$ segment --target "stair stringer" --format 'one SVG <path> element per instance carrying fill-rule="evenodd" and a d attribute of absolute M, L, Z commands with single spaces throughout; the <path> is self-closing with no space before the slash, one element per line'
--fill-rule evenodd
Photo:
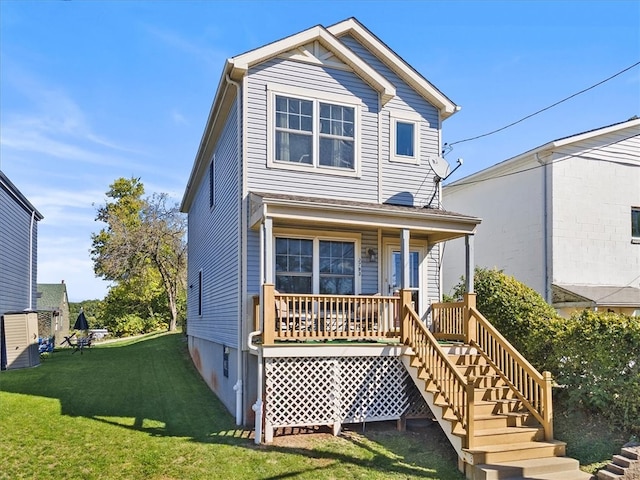
<path fill-rule="evenodd" d="M 420 392 L 427 405 L 431 411 L 460 459 L 464 459 L 465 455 L 463 451 L 463 437 L 453 433 L 454 426 L 452 422 L 444 418 L 443 415 L 446 408 L 435 404 L 436 393 L 427 390 L 427 381 L 418 376 L 418 368 L 410 364 L 413 354 L 410 348 L 401 356 L 402 363 Z"/>

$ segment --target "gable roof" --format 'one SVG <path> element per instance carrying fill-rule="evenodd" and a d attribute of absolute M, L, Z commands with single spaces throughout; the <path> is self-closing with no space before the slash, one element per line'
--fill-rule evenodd
<path fill-rule="evenodd" d="M 245 76 L 251 67 L 315 41 L 349 67 L 370 86 L 379 93 L 383 104 L 397 94 L 394 85 L 343 43 L 337 37 L 350 34 L 360 41 L 393 71 L 439 110 L 441 117 L 446 118 L 460 109 L 353 17 L 328 28 L 318 25 L 298 33 L 230 58 L 225 63 L 203 134 L 189 178 L 180 208 L 181 212 L 187 212 L 195 195 L 196 183 L 204 174 L 215 144 L 221 132 L 228 114 L 240 92 L 233 89 L 240 89 L 238 82 Z"/>
<path fill-rule="evenodd" d="M 640 288 L 629 286 L 605 286 L 583 285 L 556 285 L 552 285 L 554 297 L 554 303 L 562 303 L 566 304 L 577 303 L 589 303 L 595 306 L 626 307 L 640 307 Z"/>
<path fill-rule="evenodd" d="M 65 283 L 47 284 L 43 284 L 37 283 L 37 290 L 38 294 L 37 303 L 37 310 L 42 311 L 59 311 L 63 300 L 66 296 L 67 289 Z"/>
<path fill-rule="evenodd" d="M 250 67 L 313 41 L 317 41 L 348 65 L 366 82 L 373 88 L 381 94 L 383 105 L 395 95 L 395 87 L 380 74 L 348 48 L 326 29 L 318 24 L 314 27 L 250 51 L 227 60 L 226 68 L 232 79 L 237 80 L 246 74 Z"/>
<path fill-rule="evenodd" d="M 353 17 L 326 28 L 326 29 L 338 38 L 347 35 L 351 35 L 369 50 L 398 76 L 411 86 L 424 98 L 437 107 L 443 120 L 460 110 L 459 106 L 454 103 L 438 89 L 426 79 L 376 36 Z"/>
<path fill-rule="evenodd" d="M 456 190 L 456 187 L 462 187 L 470 183 L 478 182 L 493 176 L 499 171 L 509 168 L 515 168 L 519 162 L 524 162 L 534 155 L 539 155 L 545 152 L 551 152 L 556 149 L 581 142 L 588 139 L 620 131 L 629 128 L 640 127 L 640 119 L 636 116 L 628 120 L 597 128 L 576 134 L 560 138 L 544 144 L 479 171 L 459 179 L 444 186 L 444 191 Z"/>

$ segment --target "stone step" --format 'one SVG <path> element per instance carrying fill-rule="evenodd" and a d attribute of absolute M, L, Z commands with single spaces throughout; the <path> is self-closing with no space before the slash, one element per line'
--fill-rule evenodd
<path fill-rule="evenodd" d="M 545 458 L 557 456 L 564 456 L 566 444 L 560 441 L 554 440 L 547 442 L 534 442 L 514 443 L 506 445 L 490 445 L 462 450 L 473 457 L 472 464 L 503 463 L 518 460 L 524 460 L 538 458 Z"/>
<path fill-rule="evenodd" d="M 618 475 L 624 475 L 626 470 L 625 468 L 620 466 L 613 463 L 609 463 L 606 467 L 606 470 Z"/>
<path fill-rule="evenodd" d="M 566 457 L 549 457 L 498 463 L 494 464 L 483 464 L 475 466 L 474 480 L 503 480 L 517 478 L 534 478 L 538 479 L 541 475 L 552 474 L 559 474 L 570 475 L 579 470 L 579 462 L 574 459 Z"/>
<path fill-rule="evenodd" d="M 598 480 L 620 480 L 622 476 L 614 473 L 605 469 L 603 469 L 598 471 L 596 477 L 597 475 Z"/>
<path fill-rule="evenodd" d="M 613 463 L 619 466 L 624 468 L 628 468 L 632 463 L 634 460 L 625 456 L 619 455 L 613 455 L 612 459 Z"/>
<path fill-rule="evenodd" d="M 640 449 L 637 448 L 639 447 L 623 447 L 621 450 L 621 455 L 633 460 L 640 460 Z"/>

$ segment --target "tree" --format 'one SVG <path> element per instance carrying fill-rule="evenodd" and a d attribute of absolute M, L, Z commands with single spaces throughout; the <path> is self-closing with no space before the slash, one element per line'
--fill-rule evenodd
<path fill-rule="evenodd" d="M 128 284 L 129 290 L 137 290 L 138 298 L 144 297 L 139 290 L 146 282 L 136 283 L 136 279 L 154 277 L 154 271 L 161 284 L 170 317 L 169 330 L 175 330 L 180 309 L 179 302 L 184 300 L 186 287 L 186 244 L 185 239 L 186 221 L 176 205 L 169 205 L 167 194 L 156 194 L 143 199 L 144 187 L 139 178 L 119 178 L 111 186 L 106 194 L 111 200 L 99 208 L 96 219 L 108 225 L 99 232 L 92 235 L 92 247 L 91 252 L 95 273 L 105 279 L 117 282 L 119 285 Z M 155 313 L 150 310 L 150 317 Z"/>

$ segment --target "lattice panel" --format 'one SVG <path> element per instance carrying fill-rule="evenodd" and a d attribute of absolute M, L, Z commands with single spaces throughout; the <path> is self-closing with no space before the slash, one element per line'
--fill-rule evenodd
<path fill-rule="evenodd" d="M 428 408 L 400 360 L 395 357 L 337 357 L 305 358 L 265 358 L 265 409 L 266 421 L 274 427 L 322 425 L 396 419 L 405 414 L 412 416 L 426 416 Z"/>

